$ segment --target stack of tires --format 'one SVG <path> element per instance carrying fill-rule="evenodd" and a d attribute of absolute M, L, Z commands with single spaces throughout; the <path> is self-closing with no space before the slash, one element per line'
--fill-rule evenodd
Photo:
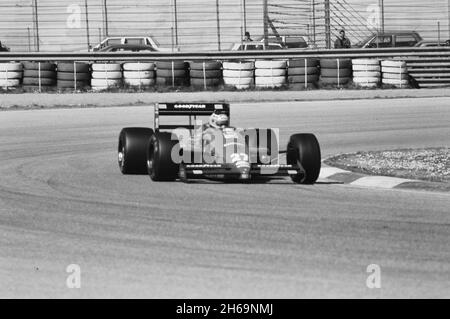
<path fill-rule="evenodd" d="M 62 62 L 57 64 L 57 85 L 58 89 L 70 89 L 77 90 L 84 89 L 89 87 L 91 78 L 90 65 L 86 63 L 77 62 L 73 62 L 65 63 L 67 62 Z"/>
<path fill-rule="evenodd" d="M 123 63 L 123 75 L 124 83 L 130 87 L 147 88 L 153 86 L 155 83 L 155 63 L 151 62 L 141 63 L 140 61 L 135 63 Z"/>
<path fill-rule="evenodd" d="M 339 87 L 346 84 L 350 81 L 352 74 L 352 63 L 350 59 L 320 59 L 320 66 L 321 67 L 320 74 L 320 79 L 321 83 L 327 85 L 331 85 Z"/>
<path fill-rule="evenodd" d="M 223 75 L 224 85 L 234 87 L 238 89 L 247 89 L 251 88 L 254 84 L 255 68 L 255 63 L 252 61 L 228 61 L 223 63 Z"/>
<path fill-rule="evenodd" d="M 307 58 L 303 59 L 293 59 L 289 60 L 288 65 L 288 82 L 292 87 L 302 89 L 307 88 L 311 86 L 315 86 L 319 80 L 319 67 L 318 69 L 319 61 L 316 59 L 310 59 Z"/>
<path fill-rule="evenodd" d="M 222 66 L 221 62 L 217 61 L 209 61 L 207 62 L 190 62 L 190 82 L 192 87 L 202 88 L 206 89 L 212 87 L 216 87 L 221 84 L 222 76 Z"/>
<path fill-rule="evenodd" d="M 48 89 L 52 87 L 56 84 L 56 64 L 48 62 L 23 62 L 24 71 L 23 78 L 23 88 L 29 90 L 36 90 L 40 91 Z"/>
<path fill-rule="evenodd" d="M 0 88 L 6 89 L 15 88 L 19 86 L 23 75 L 23 67 L 21 63 L 16 63 L 10 62 L 12 63 L 0 63 Z"/>
<path fill-rule="evenodd" d="M 401 88 L 409 85 L 409 78 L 406 61 L 392 60 L 385 60 L 381 62 L 382 84 L 395 86 Z"/>
<path fill-rule="evenodd" d="M 93 63 L 92 66 L 92 75 L 91 86 L 94 91 L 100 91 L 119 87 L 122 83 L 122 72 L 121 65 L 116 63 Z"/>
<path fill-rule="evenodd" d="M 286 74 L 287 62 L 284 60 L 257 60 L 255 63 L 255 83 L 256 87 L 267 88 L 272 88 L 281 87 L 286 85 Z"/>
<path fill-rule="evenodd" d="M 381 81 L 380 62 L 378 59 L 352 59 L 353 71 L 353 81 L 357 86 L 371 88 L 377 87 Z"/>
<path fill-rule="evenodd" d="M 156 83 L 161 86 L 170 86 L 174 87 L 179 86 L 189 86 L 189 80 L 188 63 L 181 61 L 157 61 L 156 64 Z"/>

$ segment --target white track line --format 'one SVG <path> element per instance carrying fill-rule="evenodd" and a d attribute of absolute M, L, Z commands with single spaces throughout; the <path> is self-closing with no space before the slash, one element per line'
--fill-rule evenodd
<path fill-rule="evenodd" d="M 349 172 L 338 168 L 332 167 L 322 167 L 320 173 L 319 178 L 324 179 L 326 179 L 331 176 L 340 173 L 349 173 Z"/>
<path fill-rule="evenodd" d="M 406 182 L 412 182 L 413 180 L 397 178 L 393 177 L 373 176 L 366 176 L 368 177 L 363 177 L 349 184 L 356 186 L 373 187 L 390 189 L 395 187 Z"/>

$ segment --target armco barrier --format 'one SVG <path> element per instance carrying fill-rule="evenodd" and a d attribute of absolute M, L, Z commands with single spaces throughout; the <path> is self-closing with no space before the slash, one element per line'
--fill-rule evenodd
<path fill-rule="evenodd" d="M 230 51 L 198 52 L 177 52 L 173 53 L 153 52 L 97 52 L 75 53 L 48 52 L 34 53 L 28 53 L 0 52 L 0 62 L 19 61 L 89 61 L 93 62 L 112 61 L 165 61 L 169 60 L 173 61 L 177 60 L 188 61 L 226 60 L 273 59 L 316 58 L 381 58 L 385 59 L 398 57 L 404 59 L 409 57 L 413 58 L 422 57 L 445 57 L 450 58 L 450 47 L 416 47 L 411 48 L 394 48 L 372 49 L 345 49 L 323 50 L 280 50 L 258 51 Z"/>

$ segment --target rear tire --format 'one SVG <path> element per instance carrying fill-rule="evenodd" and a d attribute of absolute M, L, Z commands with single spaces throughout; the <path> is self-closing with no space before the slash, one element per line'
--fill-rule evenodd
<path fill-rule="evenodd" d="M 305 176 L 301 175 L 291 176 L 292 181 L 299 184 L 314 184 L 317 180 L 320 174 L 321 164 L 321 153 L 319 144 L 316 137 L 312 134 L 296 134 L 291 136 L 287 148 L 287 164 L 302 166 L 305 172 Z"/>
<path fill-rule="evenodd" d="M 177 140 L 172 140 L 172 134 L 165 132 L 157 132 L 150 139 L 147 150 L 147 170 L 150 177 L 153 181 L 173 181 L 177 179 L 179 174 L 179 164 L 174 163 L 172 159 L 172 149 L 180 142 Z"/>
<path fill-rule="evenodd" d="M 124 128 L 119 135 L 118 152 L 118 161 L 120 169 L 123 175 L 134 174 L 147 174 L 147 149 L 150 138 L 154 133 L 152 129 L 148 128 Z"/>

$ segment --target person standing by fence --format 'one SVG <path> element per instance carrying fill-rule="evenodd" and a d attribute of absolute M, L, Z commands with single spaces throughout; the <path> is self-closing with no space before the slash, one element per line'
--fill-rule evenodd
<path fill-rule="evenodd" d="M 336 40 L 334 44 L 334 48 L 337 49 L 347 48 L 351 48 L 351 44 L 350 40 L 346 37 L 345 32 L 346 31 L 342 29 L 341 31 L 340 29 L 339 36 Z"/>

